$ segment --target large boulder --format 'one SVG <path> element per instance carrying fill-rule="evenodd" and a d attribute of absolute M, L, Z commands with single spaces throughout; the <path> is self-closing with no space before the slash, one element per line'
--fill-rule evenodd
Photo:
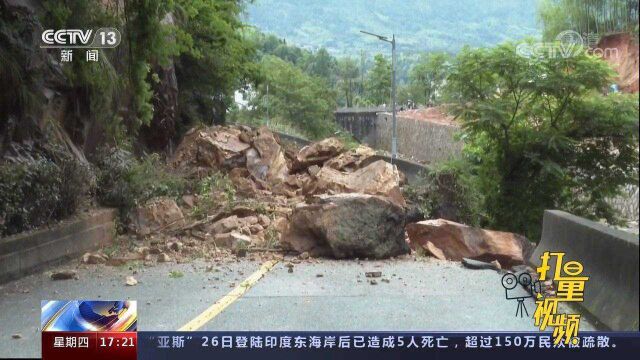
<path fill-rule="evenodd" d="M 181 143 L 177 148 L 169 163 L 175 167 L 200 166 L 212 168 L 219 168 L 221 167 L 232 168 L 245 165 L 245 151 L 250 148 L 250 144 L 241 141 L 242 130 L 232 127 L 222 127 L 218 126 L 208 128 L 195 128 L 188 131 L 184 136 Z"/>
<path fill-rule="evenodd" d="M 282 243 L 292 249 L 301 253 L 306 252 L 314 256 L 328 256 L 336 258 L 388 258 L 409 252 L 409 247 L 405 240 L 404 232 L 405 214 L 404 209 L 386 198 L 378 196 L 356 193 L 349 194 L 321 195 L 315 197 L 309 202 L 300 204 L 294 209 L 287 227 L 282 237 Z"/>
<path fill-rule="evenodd" d="M 429 220 L 407 225 L 406 229 L 409 236 L 411 248 L 421 247 L 438 258 L 445 258 L 449 260 L 460 261 L 464 258 L 469 258 L 489 262 L 496 260 L 501 264 L 506 267 L 522 264 L 528 259 L 533 247 L 524 236 L 512 233 L 476 228 L 444 219 Z"/>
<path fill-rule="evenodd" d="M 399 189 L 401 176 L 399 171 L 392 165 L 382 160 L 378 160 L 362 168 L 350 173 L 339 171 L 329 167 L 325 166 L 320 169 L 315 176 L 317 180 L 317 188 L 313 190 L 316 193 L 324 193 L 328 192 L 341 193 L 360 193 L 385 196 L 390 198 L 397 204 L 401 206 L 406 206 L 405 201 Z"/>
<path fill-rule="evenodd" d="M 342 153 L 337 156 L 330 159 L 324 163 L 324 166 L 338 170 L 347 171 L 353 171 L 360 168 L 376 154 L 374 149 L 360 144 L 359 146 Z"/>
<path fill-rule="evenodd" d="M 249 172 L 253 177 L 257 181 L 265 183 L 279 183 L 284 181 L 288 175 L 289 171 L 284 152 L 273 133 L 265 127 L 261 127 L 253 141 L 253 147 L 246 152 L 246 165 Z"/>
<path fill-rule="evenodd" d="M 305 168 L 314 165 L 319 165 L 341 153 L 344 151 L 344 145 L 338 138 L 330 137 L 317 142 L 312 143 L 303 147 L 298 153 L 296 157 L 297 167 L 300 168 Z"/>
<path fill-rule="evenodd" d="M 142 235 L 147 235 L 158 230 L 175 229 L 183 226 L 187 223 L 181 210 L 173 199 L 165 197 L 158 197 L 148 201 L 142 206 L 137 207 L 131 214 L 131 223 L 135 232 Z"/>

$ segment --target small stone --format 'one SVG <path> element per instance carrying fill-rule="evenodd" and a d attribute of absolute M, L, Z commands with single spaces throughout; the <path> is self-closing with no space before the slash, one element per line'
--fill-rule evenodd
<path fill-rule="evenodd" d="M 368 282 L 372 285 L 376 285 L 378 284 L 376 280 L 374 279 L 372 279 Z"/>
<path fill-rule="evenodd" d="M 497 270 L 503 269 L 502 268 L 502 267 L 498 260 L 494 260 L 490 262 L 492 263 L 490 264 L 493 264 Z"/>
<path fill-rule="evenodd" d="M 175 242 L 169 242 L 167 245 L 168 248 L 173 251 L 178 252 L 182 250 L 183 246 L 183 244 L 182 243 L 178 241 L 173 241 Z"/>
<path fill-rule="evenodd" d="M 264 231 L 264 229 L 262 225 L 258 224 L 254 224 L 249 226 L 249 230 L 251 234 L 257 234 L 263 231 Z"/>
<path fill-rule="evenodd" d="M 261 214 L 258 215 L 258 220 L 259 224 L 265 227 L 269 226 L 271 224 L 271 220 L 270 219 L 267 215 Z"/>
<path fill-rule="evenodd" d="M 82 258 L 82 262 L 86 264 L 97 264 L 106 263 L 107 259 L 106 255 L 95 253 L 85 253 Z"/>
<path fill-rule="evenodd" d="M 316 274 L 316 278 L 317 276 L 319 278 L 325 276 L 322 274 Z"/>
<path fill-rule="evenodd" d="M 160 263 L 162 263 L 171 261 L 171 257 L 168 254 L 164 253 L 159 253 L 157 261 Z"/>
<path fill-rule="evenodd" d="M 374 271 L 376 272 L 365 272 L 365 276 L 368 278 L 378 278 L 382 276 L 382 272 L 378 271 Z"/>
<path fill-rule="evenodd" d="M 299 256 L 298 255 L 299 259 L 304 260 L 308 259 L 310 257 L 309 253 L 305 251 L 306 252 L 302 252 Z"/>
<path fill-rule="evenodd" d="M 63 270 L 59 271 L 56 271 L 52 272 L 50 276 L 52 280 L 63 280 L 76 279 L 77 277 L 77 272 L 74 270 Z"/>
<path fill-rule="evenodd" d="M 137 278 L 136 280 L 133 276 L 127 276 L 125 282 L 126 285 L 129 286 L 134 286 L 138 284 Z"/>
<path fill-rule="evenodd" d="M 149 254 L 150 252 L 150 248 L 146 246 L 142 246 L 135 248 L 135 252 L 140 255 L 141 258 L 143 258 Z"/>
<path fill-rule="evenodd" d="M 12 335 L 12 339 L 21 339 L 22 337 L 22 335 L 18 333 L 16 333 Z"/>

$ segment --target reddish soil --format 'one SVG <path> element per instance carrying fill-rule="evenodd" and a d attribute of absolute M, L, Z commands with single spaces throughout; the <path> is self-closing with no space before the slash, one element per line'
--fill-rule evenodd
<path fill-rule="evenodd" d="M 619 74 L 617 81 L 621 91 L 631 93 L 638 93 L 639 85 L 639 51 L 638 42 L 630 34 L 624 33 L 606 35 L 598 42 L 597 49 L 603 49 L 603 57 Z M 617 55 L 615 50 L 611 52 L 611 49 L 617 49 Z"/>
<path fill-rule="evenodd" d="M 414 109 L 401 111 L 397 115 L 402 117 L 442 124 L 446 125 L 457 126 L 456 122 L 452 116 L 446 114 L 442 106 L 434 107 Z"/>

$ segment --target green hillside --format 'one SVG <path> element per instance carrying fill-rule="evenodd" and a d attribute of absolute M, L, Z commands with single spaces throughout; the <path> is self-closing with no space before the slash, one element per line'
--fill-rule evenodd
<path fill-rule="evenodd" d="M 537 0 L 404 0 L 400 1 L 384 0 L 256 0 L 247 6 L 245 15 L 248 22 L 263 31 L 273 33 L 301 47 L 313 49 L 324 46 L 333 54 L 358 54 L 362 48 L 368 52 L 378 52 L 385 46 L 375 39 L 361 34 L 358 30 L 366 30 L 383 34 L 397 33 L 399 48 L 403 53 L 423 51 L 442 51 L 455 52 L 464 45 L 479 46 L 493 45 L 509 39 L 517 39 L 527 36 L 539 36 L 536 20 Z"/>

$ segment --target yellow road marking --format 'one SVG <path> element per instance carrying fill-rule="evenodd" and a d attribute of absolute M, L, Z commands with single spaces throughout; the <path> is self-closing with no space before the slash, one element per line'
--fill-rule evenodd
<path fill-rule="evenodd" d="M 208 308 L 185 325 L 178 329 L 178 331 L 196 331 L 219 314 L 230 305 L 245 293 L 279 262 L 277 260 L 271 260 L 262 264 L 261 268 L 252 274 L 229 293 Z"/>

